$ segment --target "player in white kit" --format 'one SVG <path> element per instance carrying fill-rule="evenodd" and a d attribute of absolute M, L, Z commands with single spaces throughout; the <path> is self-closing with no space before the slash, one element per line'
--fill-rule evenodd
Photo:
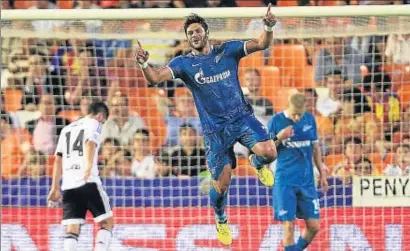
<path fill-rule="evenodd" d="M 63 219 L 62 224 L 66 226 L 66 235 L 64 241 L 64 251 L 75 251 L 78 237 L 80 233 L 80 225 L 85 223 L 86 212 L 89 210 L 94 215 L 94 221 L 100 224 L 101 228 L 97 233 L 95 240 L 95 250 L 98 251 L 108 250 L 112 238 L 113 216 L 108 197 L 102 186 L 97 164 L 98 152 L 100 145 L 100 138 L 102 129 L 102 125 L 106 120 L 109 114 L 108 106 L 101 102 L 93 102 L 88 109 L 88 115 L 70 124 L 64 128 L 59 136 L 56 152 L 51 190 L 47 199 L 51 202 L 57 202 L 61 200 L 60 181 L 62 176 L 62 184 L 61 188 L 62 192 Z"/>

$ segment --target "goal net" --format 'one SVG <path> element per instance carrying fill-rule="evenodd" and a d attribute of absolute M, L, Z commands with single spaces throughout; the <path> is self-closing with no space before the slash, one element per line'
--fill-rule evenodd
<path fill-rule="evenodd" d="M 263 30 L 262 18 L 266 8 L 204 9 L 29 10 L 1 10 L 2 62 L 1 84 L 2 94 L 1 147 L 2 169 L 1 250 L 62 250 L 64 232 L 61 208 L 48 208 L 46 198 L 50 187 L 54 151 L 57 138 L 64 124 L 84 116 L 91 101 L 96 99 L 105 101 L 110 107 L 110 118 L 103 128 L 101 150 L 99 154 L 100 172 L 114 212 L 115 226 L 111 250 L 204 250 L 283 250 L 283 232 L 281 224 L 273 219 L 272 192 L 260 184 L 247 160 L 248 151 L 240 145 L 235 145 L 237 164 L 230 187 L 227 212 L 234 239 L 232 247 L 223 247 L 217 242 L 213 211 L 209 206 L 208 191 L 212 183 L 206 170 L 205 153 L 199 120 L 193 101 L 183 82 L 177 79 L 149 88 L 134 58 L 137 39 L 150 54 L 149 63 L 156 67 L 166 65 L 171 58 L 190 53 L 183 28 L 184 18 L 192 12 L 202 15 L 209 24 L 211 42 L 217 45 L 229 40 L 245 40 L 257 38 Z M 254 53 L 241 59 L 237 73 L 245 96 L 254 109 L 256 116 L 264 123 L 287 107 L 289 94 L 297 90 L 307 95 L 307 110 L 315 116 L 325 165 L 328 169 L 329 192 L 323 194 L 319 189 L 321 213 L 321 230 L 308 250 L 410 250 L 410 148 L 410 6 L 375 6 L 271 8 L 279 20 L 275 28 L 275 43 L 267 50 Z M 92 250 L 96 227 L 90 216 L 82 227 L 78 250 Z M 295 236 L 299 236 L 303 228 L 303 222 L 297 221 Z"/>

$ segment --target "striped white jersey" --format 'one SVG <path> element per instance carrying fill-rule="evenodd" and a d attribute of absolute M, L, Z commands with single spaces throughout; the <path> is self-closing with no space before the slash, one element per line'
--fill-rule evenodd
<path fill-rule="evenodd" d="M 76 188 L 81 186 L 88 182 L 93 182 L 101 185 L 98 168 L 98 153 L 100 145 L 100 140 L 102 129 L 102 124 L 95 119 L 86 117 L 75 121 L 63 128 L 60 134 L 55 154 L 62 157 L 62 190 L 66 190 Z M 87 181 L 84 180 L 84 176 L 86 165 L 86 157 L 84 153 L 85 142 L 90 141 L 96 143 L 96 149 L 91 173 Z"/>

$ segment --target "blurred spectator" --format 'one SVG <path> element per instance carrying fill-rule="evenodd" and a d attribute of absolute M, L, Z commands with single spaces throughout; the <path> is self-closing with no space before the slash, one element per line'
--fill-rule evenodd
<path fill-rule="evenodd" d="M 329 91 L 327 96 L 320 98 L 317 102 L 317 109 L 323 116 L 328 117 L 337 117 L 341 110 L 341 100 L 343 92 L 343 83 L 344 79 L 343 79 L 341 71 L 336 70 L 329 74 L 325 78 L 325 84 Z"/>
<path fill-rule="evenodd" d="M 238 7 L 236 0 L 208 0 L 208 6 L 211 7 Z"/>
<path fill-rule="evenodd" d="M 358 88 L 354 88 L 353 90 L 348 90 L 344 91 L 342 107 L 341 116 L 337 121 L 335 127 L 336 139 L 338 143 L 343 142 L 344 137 L 353 136 L 361 138 L 368 144 L 373 144 L 376 140 L 380 139 L 381 135 L 377 120 L 366 100 L 364 96 Z"/>
<path fill-rule="evenodd" d="M 244 85 L 247 89 L 247 93 L 246 97 L 248 102 L 251 104 L 255 114 L 257 116 L 263 117 L 272 116 L 274 113 L 273 105 L 269 100 L 262 96 L 260 88 L 261 84 L 261 76 L 259 70 L 252 68 L 246 68 L 244 75 Z"/>
<path fill-rule="evenodd" d="M 107 138 L 112 138 L 116 139 L 120 142 L 122 146 L 128 146 L 131 142 L 137 130 L 145 128 L 145 124 L 141 117 L 137 116 L 130 115 L 129 110 L 128 98 L 125 94 L 121 94 L 113 97 L 111 101 L 110 108 L 110 115 L 107 121 L 103 126 L 102 136 L 102 140 L 105 140 Z"/>
<path fill-rule="evenodd" d="M 97 55 L 107 60 L 111 60 L 121 54 L 123 58 L 125 54 L 126 56 L 126 52 L 122 52 L 127 49 L 131 49 L 132 45 L 131 40 L 113 39 L 106 39 L 102 40 L 95 40 L 93 45 L 101 49 L 101 55 Z M 103 23 L 103 34 L 121 34 L 126 32 L 123 29 L 121 20 L 104 20 Z M 103 64 L 107 66 L 107 63 Z"/>
<path fill-rule="evenodd" d="M 174 173 L 179 177 L 188 177 L 199 176 L 200 173 L 207 170 L 206 163 L 205 150 L 200 147 L 200 143 L 198 139 L 198 134 L 195 128 L 188 124 L 183 124 L 179 129 L 180 133 L 179 137 L 180 139 L 181 145 L 174 150 L 171 155 L 171 164 L 174 170 Z"/>
<path fill-rule="evenodd" d="M 361 158 L 360 162 L 355 165 L 354 168 L 354 175 L 359 176 L 372 176 L 374 172 L 372 163 L 368 158 L 364 157 L 365 158 Z"/>
<path fill-rule="evenodd" d="M 349 45 L 345 44 L 344 39 L 339 37 L 334 37 L 332 38 L 327 38 L 325 41 L 324 48 L 320 49 L 317 55 L 316 60 L 315 75 L 315 79 L 318 85 L 323 85 L 326 75 L 330 74 L 336 70 L 340 70 L 345 77 L 353 84 L 360 83 L 361 79 L 361 73 L 360 66 L 364 63 L 364 59 L 359 52 L 354 49 Z"/>
<path fill-rule="evenodd" d="M 169 168 L 165 166 L 158 162 L 155 158 L 150 152 L 149 144 L 150 140 L 150 135 L 148 130 L 144 129 L 139 129 L 135 134 L 133 144 L 133 151 L 132 172 L 133 176 L 140 178 L 144 178 L 151 179 L 156 177 L 167 176 L 170 172 Z"/>
<path fill-rule="evenodd" d="M 11 122 L 12 128 L 19 128 L 20 126 L 20 122 L 18 117 L 15 112 L 8 112 L 4 110 L 3 111 L 5 102 L 3 90 L 0 94 L 1 94 L 1 102 L 0 104 L 2 104 L 1 107 L 1 116 L 5 116 L 9 118 L 10 118 Z"/>
<path fill-rule="evenodd" d="M 403 35 L 396 34 L 392 34 L 388 36 L 385 54 L 387 58 L 386 62 L 390 63 L 399 64 L 406 64 L 410 63 L 410 33 L 406 33 L 408 34 L 401 34 Z"/>
<path fill-rule="evenodd" d="M 115 155 L 115 153 L 122 149 L 121 148 L 120 142 L 116 139 L 112 138 L 106 138 L 101 145 L 99 156 L 99 165 L 102 169 L 102 172 L 105 173 L 106 169 L 106 167 L 105 167 L 108 163 L 110 158 Z"/>
<path fill-rule="evenodd" d="M 86 116 L 88 113 L 88 108 L 89 106 L 92 102 L 92 98 L 88 96 L 85 96 L 81 98 L 80 103 L 80 112 L 82 117 Z"/>
<path fill-rule="evenodd" d="M 385 42 L 385 37 L 383 36 L 369 35 L 371 36 L 355 36 L 351 39 L 350 44 L 353 49 L 357 51 L 363 56 L 365 64 L 370 72 L 376 72 L 380 71 L 381 64 L 384 60 Z"/>
<path fill-rule="evenodd" d="M 410 174 L 410 145 L 402 144 L 397 147 L 396 148 L 394 158 L 394 163 L 388 164 L 386 168 L 384 169 L 383 174 L 386 176 L 409 176 Z"/>
<path fill-rule="evenodd" d="M 337 164 L 333 171 L 333 175 L 339 178 L 348 183 L 350 178 L 354 174 L 355 166 L 359 164 L 362 160 L 364 152 L 364 148 L 360 139 L 356 137 L 352 137 L 347 139 L 344 143 L 344 152 L 343 150 L 344 159 L 341 163 Z"/>
<path fill-rule="evenodd" d="M 32 27 L 33 25 L 35 31 L 38 32 L 47 33 L 54 32 L 56 28 L 58 28 L 64 25 L 64 21 L 50 20 L 35 20 L 37 21 L 32 21 Z M 53 3 L 53 1 L 49 0 L 36 0 L 36 5 L 30 8 L 33 9 L 59 9 L 58 6 Z"/>
<path fill-rule="evenodd" d="M 53 155 L 54 153 L 58 138 L 64 126 L 68 125 L 69 121 L 54 115 L 56 114 L 56 111 L 54 101 L 54 97 L 50 94 L 43 94 L 40 99 L 39 106 L 39 110 L 42 116 L 38 119 L 29 121 L 26 123 L 26 127 L 29 132 L 33 137 L 33 146 L 35 150 L 45 154 Z"/>
<path fill-rule="evenodd" d="M 109 172 L 107 176 L 114 177 L 132 177 L 132 157 L 131 152 L 125 149 L 120 149 L 114 153 L 110 158 L 108 162 L 106 167 L 103 167 L 110 171 Z"/>
<path fill-rule="evenodd" d="M 74 71 L 70 72 L 73 74 L 68 78 L 67 87 L 64 95 L 67 103 L 71 105 L 75 105 L 79 103 L 81 96 L 88 96 L 106 100 L 108 94 L 108 90 L 106 78 L 102 73 L 99 68 L 96 64 L 94 52 L 94 48 L 88 48 L 86 49 L 81 49 L 77 57 L 78 61 L 78 72 Z"/>
<path fill-rule="evenodd" d="M 207 0 L 171 0 L 171 3 L 174 7 L 179 8 L 194 8 L 209 7 L 208 2 Z"/>
<path fill-rule="evenodd" d="M 81 21 L 76 21 L 71 23 L 68 27 L 67 33 L 72 34 L 72 38 L 67 41 L 61 46 L 57 50 L 52 58 L 51 63 L 51 70 L 54 74 L 58 76 L 70 75 L 79 75 L 81 70 L 79 55 L 80 52 L 85 50 L 89 47 L 90 53 L 96 58 L 91 58 L 96 62 L 92 63 L 95 65 L 102 66 L 104 61 L 99 59 L 97 56 L 101 55 L 101 49 L 93 44 L 93 42 L 80 37 L 86 34 L 86 24 Z"/>
<path fill-rule="evenodd" d="M 76 1 L 75 5 L 75 9 L 98 9 L 102 8 L 98 5 L 92 0 L 83 0 L 79 1 Z M 86 28 L 88 33 L 95 33 L 101 30 L 102 21 L 98 20 L 88 20 L 86 21 L 85 22 Z"/>
<path fill-rule="evenodd" d="M 38 152 L 33 149 L 31 149 L 25 156 L 24 163 L 21 168 L 19 174 L 21 176 L 27 176 L 33 178 L 40 178 L 40 177 L 45 175 L 46 171 L 47 161 L 47 157 L 39 152 Z"/>
<path fill-rule="evenodd" d="M 1 113 L 1 173 L 3 178 L 13 178 L 17 176 L 20 168 L 23 161 L 24 154 L 30 149 L 30 138 L 28 134 L 21 130 L 11 128 L 12 123 L 10 117 L 6 114 Z"/>
<path fill-rule="evenodd" d="M 175 101 L 175 110 L 168 115 L 165 119 L 167 124 L 167 135 L 166 146 L 174 146 L 182 144 L 179 140 L 179 129 L 181 125 L 186 124 L 190 124 L 196 129 L 198 133 L 201 133 L 201 124 L 195 109 L 194 101 L 191 94 L 187 90 L 182 93 L 176 95 L 174 99 Z"/>
<path fill-rule="evenodd" d="M 65 84 L 65 80 L 55 76 L 51 75 L 48 71 L 48 63 L 45 57 L 41 55 L 33 55 L 29 57 L 29 68 L 27 77 L 23 79 L 23 97 L 21 101 L 23 106 L 26 111 L 34 111 L 38 109 L 37 105 L 38 105 L 42 94 L 52 94 L 58 107 L 56 109 L 61 110 L 64 103 L 63 90 Z"/>
<path fill-rule="evenodd" d="M 363 81 L 364 85 L 364 89 L 367 93 L 367 100 L 375 112 L 376 116 L 379 120 L 383 122 L 383 130 L 385 133 L 386 139 L 390 140 L 391 136 L 391 132 L 395 132 L 399 129 L 400 111 L 400 103 L 398 98 L 395 94 L 391 92 L 391 81 L 389 76 L 384 74 L 372 74 L 365 77 Z"/>
<path fill-rule="evenodd" d="M 334 137 L 334 126 L 333 121 L 331 118 L 321 115 L 317 108 L 318 96 L 316 90 L 313 88 L 308 88 L 303 91 L 306 97 L 306 111 L 314 115 L 317 127 L 318 133 L 322 147 L 322 154 L 325 155 L 329 152 L 333 151 L 332 147 L 334 143 L 333 141 Z"/>
<path fill-rule="evenodd" d="M 2 50 L 2 54 L 10 56 L 8 58 L 8 61 L 4 64 L 8 66 L 9 73 L 15 78 L 19 80 L 22 80 L 27 77 L 29 71 L 30 61 L 30 57 L 34 55 L 48 56 L 49 54 L 48 48 L 45 42 L 41 41 L 36 38 L 24 38 L 20 39 L 16 39 L 10 47 L 10 54 L 8 54 L 7 50 L 5 51 Z"/>

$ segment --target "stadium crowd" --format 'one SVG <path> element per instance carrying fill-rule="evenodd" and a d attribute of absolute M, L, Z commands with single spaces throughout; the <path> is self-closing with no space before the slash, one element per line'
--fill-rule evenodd
<path fill-rule="evenodd" d="M 94 99 L 104 100 L 110 106 L 110 116 L 103 128 L 100 160 L 102 176 L 150 178 L 168 176 L 184 178 L 207 175 L 200 123 L 191 94 L 177 81 L 162 84 L 154 88 L 148 88 L 133 57 L 136 40 L 89 39 L 73 36 L 69 40 L 10 37 L 2 39 L 2 87 L 1 136 L 2 177 L 6 179 L 24 176 L 38 177 L 51 174 L 51 166 L 57 138 L 63 126 L 85 115 L 89 104 Z M 410 175 L 410 34 L 390 34 L 333 38 L 277 39 L 269 51 L 260 54 L 256 53 L 241 61 L 239 73 L 244 93 L 259 119 L 265 123 L 274 114 L 286 108 L 286 95 L 297 89 L 308 97 L 307 110 L 315 116 L 321 141 L 324 160 L 330 175 L 339 177 L 347 184 L 353 175 Z M 91 1 L 26 1 L 2 1 L 3 8 L 31 8 L 46 9 L 69 8 L 119 8 L 241 6 L 245 5 L 264 6 L 268 1 L 237 1 L 233 0 L 209 1 L 134 1 L 109 0 Z M 61 31 L 74 34 L 100 32 L 107 33 L 124 32 L 131 27 L 151 31 L 161 28 L 163 23 L 151 26 L 137 22 L 132 24 L 120 21 L 75 21 L 67 23 L 42 20 L 30 22 L 18 22 L 13 25 L 38 32 Z M 156 65 L 166 64 L 173 57 L 189 53 L 187 42 L 168 39 L 139 39 L 152 53 L 149 63 Z M 335 1 L 317 0 L 282 1 L 272 1 L 279 6 L 287 5 L 366 4 L 401 4 L 409 1 Z M 249 153 L 237 144 L 234 150 L 238 157 L 238 167 L 234 173 L 239 176 L 255 174 L 248 165 L 246 157 Z M 11 25 L 2 21 L 2 28 Z M 252 20 L 246 28 L 252 29 Z M 170 28 L 182 31 L 180 26 Z M 282 29 L 286 28 L 286 23 L 281 23 Z M 371 17 L 367 25 L 373 25 Z M 212 41 L 216 44 L 224 41 Z"/>

